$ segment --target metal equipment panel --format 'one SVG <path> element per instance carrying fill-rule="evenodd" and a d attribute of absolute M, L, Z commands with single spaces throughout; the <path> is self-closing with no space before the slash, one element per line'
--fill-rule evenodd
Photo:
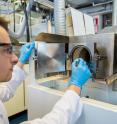
<path fill-rule="evenodd" d="M 59 44 L 55 43 L 50 43 L 40 42 L 38 43 L 37 54 L 37 63 L 36 70 L 36 74 L 41 73 L 46 74 L 44 73 L 58 72 L 65 71 L 65 49 L 64 51 L 65 47 L 65 44 L 63 43 Z"/>
<path fill-rule="evenodd" d="M 37 35 L 36 40 L 37 42 L 38 40 L 36 51 L 37 61 L 35 62 L 36 72 L 36 77 L 37 77 L 44 74 L 55 72 L 60 72 L 65 71 L 65 62 L 66 58 L 65 47 L 65 43 L 68 43 L 69 41 L 69 37 L 64 36 L 60 35 L 45 33 L 41 33 Z"/>
<path fill-rule="evenodd" d="M 112 33 L 104 33 L 102 34 L 90 35 L 75 37 L 70 37 L 69 51 L 69 55 L 70 54 L 73 48 L 78 45 L 83 45 L 87 47 L 90 51 L 92 58 L 92 59 L 96 59 L 97 62 L 97 59 L 99 59 L 98 71 L 96 73 L 97 77 L 100 78 L 106 79 L 107 77 L 112 75 L 117 72 L 116 66 L 117 60 L 117 41 L 116 34 Z M 95 58 L 95 45 L 94 45 L 96 42 L 96 51 L 97 49 L 99 56 L 97 57 L 99 58 Z"/>

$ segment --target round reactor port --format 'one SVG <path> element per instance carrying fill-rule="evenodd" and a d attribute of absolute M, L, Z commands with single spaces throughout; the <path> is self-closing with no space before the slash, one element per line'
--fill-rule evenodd
<path fill-rule="evenodd" d="M 91 61 L 92 59 L 92 57 L 91 52 L 89 48 L 83 45 L 78 45 L 74 47 L 71 52 L 70 55 L 71 62 L 73 62 L 75 59 L 80 58 L 84 59 L 87 63 Z"/>

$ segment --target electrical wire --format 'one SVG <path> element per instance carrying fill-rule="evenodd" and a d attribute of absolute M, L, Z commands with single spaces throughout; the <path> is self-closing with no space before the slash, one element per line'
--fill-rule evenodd
<path fill-rule="evenodd" d="M 28 14 L 26 10 L 26 5 L 27 7 L 26 0 L 21 0 L 21 2 L 23 9 L 26 20 L 26 30 L 27 38 L 27 42 L 30 42 L 30 38 L 29 25 L 28 18 Z"/>

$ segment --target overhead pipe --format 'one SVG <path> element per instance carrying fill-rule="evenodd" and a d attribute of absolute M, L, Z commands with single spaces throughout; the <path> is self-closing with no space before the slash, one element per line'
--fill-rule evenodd
<path fill-rule="evenodd" d="M 111 10 L 107 10 L 103 11 L 103 10 L 100 12 L 96 11 L 98 12 L 91 13 L 87 13 L 91 16 L 102 15 L 110 13 L 112 13 L 112 10 L 110 9 Z"/>
<path fill-rule="evenodd" d="M 54 0 L 54 12 L 55 26 L 55 33 L 58 34 L 62 35 L 66 35 L 66 24 L 65 9 L 65 0 Z"/>
<path fill-rule="evenodd" d="M 15 38 L 20 38 L 23 34 L 25 30 L 26 24 L 26 17 L 24 16 L 21 27 L 17 33 L 16 31 L 16 33 L 12 31 L 9 29 L 9 32 L 10 36 L 14 37 Z M 27 13 L 29 13 L 32 7 L 34 0 L 29 0 L 29 4 L 28 2 L 26 9 Z"/>
<path fill-rule="evenodd" d="M 54 3 L 49 0 L 35 0 L 33 1 L 37 2 L 42 5 L 45 6 L 46 10 L 48 7 L 50 9 L 54 9 Z"/>
<path fill-rule="evenodd" d="M 99 3 L 95 4 L 93 1 L 93 6 L 96 7 L 94 6 L 99 6 L 109 4 L 113 2 L 114 1 L 108 1 L 106 2 Z"/>

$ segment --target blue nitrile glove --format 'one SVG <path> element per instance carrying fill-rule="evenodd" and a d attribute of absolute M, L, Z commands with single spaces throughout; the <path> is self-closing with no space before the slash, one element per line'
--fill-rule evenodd
<path fill-rule="evenodd" d="M 30 42 L 32 43 L 27 43 L 21 47 L 20 52 L 20 54 L 19 61 L 23 64 L 27 63 L 25 62 L 28 61 L 34 48 L 35 48 L 35 42 Z"/>
<path fill-rule="evenodd" d="M 85 61 L 81 58 L 74 60 L 74 62 L 72 64 L 72 72 L 70 80 L 69 84 L 70 82 L 70 85 L 75 85 L 81 88 L 82 88 L 82 87 L 91 76 L 91 73 Z"/>
<path fill-rule="evenodd" d="M 91 72 L 95 74 L 96 72 L 96 66 L 97 66 L 95 61 L 91 61 L 88 63 L 87 64 Z"/>

